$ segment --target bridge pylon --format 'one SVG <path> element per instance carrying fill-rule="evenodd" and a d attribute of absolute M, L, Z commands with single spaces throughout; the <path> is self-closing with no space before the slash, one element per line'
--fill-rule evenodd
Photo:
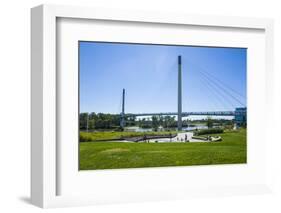
<path fill-rule="evenodd" d="M 178 56 L 178 116 L 177 114 L 178 118 L 177 117 L 178 121 L 178 130 L 181 131 L 182 129 L 182 74 L 181 63 L 182 65 L 181 60 L 181 56 Z"/>

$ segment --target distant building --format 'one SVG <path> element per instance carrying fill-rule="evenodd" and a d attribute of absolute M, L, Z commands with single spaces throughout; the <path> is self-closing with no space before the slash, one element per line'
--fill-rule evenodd
<path fill-rule="evenodd" d="M 247 108 L 245 107 L 239 107 L 241 108 L 236 108 L 235 111 L 235 119 L 234 117 L 235 124 L 237 127 L 246 126 L 247 124 Z"/>

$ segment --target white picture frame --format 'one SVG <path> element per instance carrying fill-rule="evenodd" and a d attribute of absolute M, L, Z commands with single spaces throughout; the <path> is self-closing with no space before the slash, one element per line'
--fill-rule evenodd
<path fill-rule="evenodd" d="M 222 195 L 262 193 L 270 191 L 270 184 L 267 178 L 262 178 L 253 184 L 241 181 L 233 185 L 225 184 L 207 187 L 200 187 L 200 183 L 193 182 L 194 188 L 178 187 L 174 185 L 167 187 L 161 180 L 157 187 L 152 188 L 153 192 L 146 194 L 147 192 L 140 193 L 127 190 L 123 191 L 121 196 L 115 191 L 111 193 L 108 191 L 94 195 L 84 194 L 59 194 L 59 185 L 63 180 L 59 175 L 62 170 L 62 166 L 58 166 L 58 159 L 60 159 L 60 154 L 57 143 L 58 138 L 57 125 L 58 116 L 57 111 L 59 101 L 57 93 L 60 82 L 57 78 L 57 52 L 58 48 L 57 37 L 58 22 L 59 18 L 68 19 L 93 20 L 127 22 L 138 23 L 152 23 L 156 25 L 179 26 L 186 26 L 215 27 L 226 29 L 227 31 L 238 30 L 259 30 L 263 32 L 264 50 L 265 57 L 264 62 L 265 66 L 261 74 L 265 74 L 267 79 L 259 80 L 264 81 L 265 87 L 261 89 L 265 96 L 266 103 L 262 106 L 267 112 L 264 117 L 264 119 L 270 120 L 273 107 L 273 101 L 271 93 L 273 89 L 273 21 L 269 19 L 206 16 L 198 15 L 174 14 L 164 14 L 148 12 L 113 10 L 108 9 L 104 10 L 92 8 L 65 6 L 43 5 L 31 9 L 31 54 L 32 58 L 31 67 L 31 81 L 32 85 L 31 92 L 32 101 L 31 106 L 31 189 L 31 197 L 32 203 L 43 208 L 52 207 L 99 204 L 100 203 L 133 202 L 137 202 L 145 200 L 156 200 L 175 199 L 189 197 Z M 170 168 L 141 170 L 136 169 L 133 173 L 138 174 L 143 173 L 157 175 L 166 173 L 170 171 L 182 175 L 186 167 L 183 167 L 174 169 Z M 256 174 L 265 173 L 261 176 L 270 176 L 268 161 L 262 167 Z M 117 172 L 113 172 L 105 174 L 122 178 L 127 171 L 122 170 Z M 212 168 L 206 168 L 204 171 L 208 173 L 212 173 Z M 270 139 L 266 139 L 263 145 L 268 146 Z M 273 131 L 266 127 L 267 134 Z M 247 168 L 240 168 L 237 171 L 247 170 Z M 196 168 L 189 171 L 195 173 Z M 94 178 L 95 174 L 91 174 L 91 178 Z M 228 172 L 234 172 L 230 168 Z M 227 166 L 222 168 L 227 170 Z M 84 176 L 89 175 L 84 172 Z M 127 179 L 123 179 L 124 183 Z M 117 188 L 114 190 L 121 190 Z"/>

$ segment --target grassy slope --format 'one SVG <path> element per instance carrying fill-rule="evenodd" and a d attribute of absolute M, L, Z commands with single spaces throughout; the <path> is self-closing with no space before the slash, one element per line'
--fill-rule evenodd
<path fill-rule="evenodd" d="M 244 129 L 239 132 L 231 132 L 220 134 L 223 138 L 223 142 L 205 143 L 134 143 L 100 142 L 94 142 L 96 143 L 88 142 L 80 143 L 80 170 L 103 169 L 128 168 L 149 167 L 172 166 L 197 165 L 220 164 L 242 163 L 246 163 L 246 132 Z"/>

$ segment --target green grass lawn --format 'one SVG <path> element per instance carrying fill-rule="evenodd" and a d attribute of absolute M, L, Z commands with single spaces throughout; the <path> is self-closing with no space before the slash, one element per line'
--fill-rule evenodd
<path fill-rule="evenodd" d="M 135 143 L 113 142 L 86 142 L 80 143 L 80 169 L 83 170 L 106 169 L 129 168 L 152 167 L 177 166 L 198 165 L 223 164 L 229 164 L 246 163 L 247 159 L 246 148 L 246 130 L 241 130 L 238 132 L 229 132 L 218 134 L 224 139 L 220 142 L 204 143 Z"/>

